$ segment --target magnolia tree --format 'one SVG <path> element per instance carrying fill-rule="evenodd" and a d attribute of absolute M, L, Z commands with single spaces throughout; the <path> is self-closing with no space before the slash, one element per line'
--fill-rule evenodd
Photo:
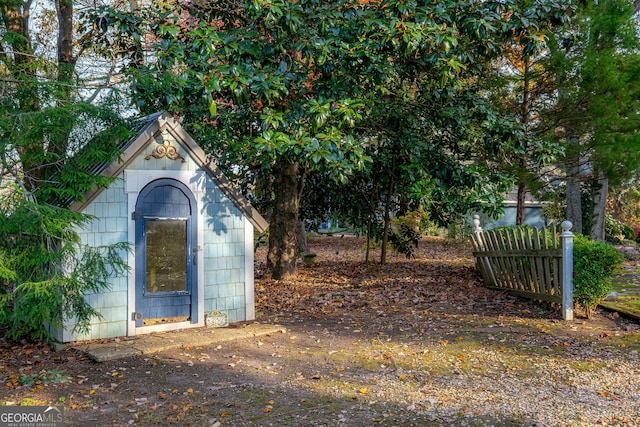
<path fill-rule="evenodd" d="M 205 1 L 160 2 L 133 14 L 114 9 L 99 9 L 91 16 L 86 27 L 91 40 L 125 56 L 133 104 L 144 113 L 165 109 L 175 113 L 208 153 L 214 156 L 230 175 L 264 176 L 270 185 L 251 189 L 268 188 L 270 231 L 268 265 L 274 279 L 295 273 L 296 257 L 296 228 L 305 176 L 312 171 L 331 173 L 336 180 L 343 181 L 369 163 L 372 157 L 391 148 L 398 153 L 408 149 L 399 130 L 412 120 L 411 129 L 424 128 L 425 120 L 432 125 L 429 131 L 412 137 L 411 145 L 446 153 L 459 148 L 443 135 L 457 125 L 453 117 L 442 131 L 432 129 L 439 120 L 430 119 L 440 108 L 450 108 L 448 112 L 463 111 L 456 95 L 472 86 L 488 57 L 494 54 L 504 37 L 511 37 L 511 25 L 527 16 L 518 11 L 532 9 L 543 11 L 554 21 L 566 15 L 566 6 L 554 1 L 542 1 L 526 7 L 507 2 L 470 3 L 453 0 L 419 3 L 395 1 L 303 0 Z M 474 123 L 468 134 L 476 139 L 460 142 L 472 145 L 483 131 L 482 121 Z M 417 161 L 425 156 L 387 156 L 392 162 Z M 435 180 L 422 179 L 422 184 L 429 185 Z"/>

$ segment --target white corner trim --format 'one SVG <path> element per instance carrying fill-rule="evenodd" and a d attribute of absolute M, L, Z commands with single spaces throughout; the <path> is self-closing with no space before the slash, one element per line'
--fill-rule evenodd
<path fill-rule="evenodd" d="M 255 295 L 254 272 L 254 227 L 245 215 L 244 217 L 244 257 L 245 261 L 244 265 L 245 273 L 245 321 L 255 320 Z"/>

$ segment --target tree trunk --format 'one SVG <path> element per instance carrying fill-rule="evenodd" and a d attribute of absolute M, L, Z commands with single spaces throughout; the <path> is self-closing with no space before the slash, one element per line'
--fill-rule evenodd
<path fill-rule="evenodd" d="M 57 0 L 56 5 L 58 20 L 58 38 L 57 42 L 58 58 L 58 82 L 61 83 L 61 88 L 63 95 L 61 101 L 69 101 L 71 90 L 71 84 L 75 67 L 75 59 L 73 55 L 73 5 L 71 0 Z"/>
<path fill-rule="evenodd" d="M 523 87 L 522 116 L 522 122 L 525 128 L 525 134 L 529 135 L 529 123 L 530 115 L 529 111 L 530 97 L 530 67 L 528 57 L 525 57 L 523 75 L 524 76 Z M 524 225 L 525 219 L 525 203 L 527 186 L 519 179 L 518 186 L 516 212 L 516 225 L 520 226 Z M 525 154 L 523 154 L 520 160 L 520 165 L 522 169 L 520 173 L 525 174 L 527 170 L 527 165 L 526 154 L 527 150 L 525 146 Z"/>
<path fill-rule="evenodd" d="M 605 225 L 606 207 L 608 191 L 608 178 L 601 172 L 599 172 L 598 177 L 599 188 L 594 198 L 594 215 L 590 232 L 590 236 L 592 240 L 601 241 L 605 241 Z"/>
<path fill-rule="evenodd" d="M 520 226 L 524 225 L 525 221 L 525 205 L 527 188 L 525 184 L 520 182 L 518 185 L 517 199 L 516 212 L 516 225 Z"/>
<path fill-rule="evenodd" d="M 58 22 L 57 55 L 57 76 L 58 88 L 57 104 L 64 108 L 73 103 L 74 81 L 75 66 L 76 60 L 73 54 L 73 7 L 72 0 L 56 0 L 56 7 Z M 56 132 L 52 133 L 47 148 L 47 153 L 53 158 L 64 159 L 69 145 L 69 138 L 75 122 L 67 117 L 60 117 L 56 126 Z M 54 163 L 43 167 L 41 173 L 41 179 L 49 179 L 57 173 L 58 165 Z"/>
<path fill-rule="evenodd" d="M 12 48 L 13 61 L 7 59 L 7 54 L 4 50 L 0 54 L 4 56 L 6 64 L 10 64 L 8 68 L 14 79 L 20 81 L 16 89 L 16 99 L 22 111 L 39 111 L 40 104 L 36 85 L 37 67 L 33 66 L 35 59 L 34 53 L 29 32 L 29 5 L 19 1 L 0 1 L 0 12 L 7 33 L 13 33 L 13 37 L 7 37 L 5 41 Z"/>
<path fill-rule="evenodd" d="M 387 247 L 389 238 L 390 220 L 390 203 L 391 183 L 389 186 L 388 192 L 385 198 L 384 218 L 383 233 L 382 245 L 381 250 L 380 264 L 383 265 L 386 263 L 386 259 Z"/>
<path fill-rule="evenodd" d="M 369 263 L 371 236 L 373 231 L 373 227 L 375 219 L 375 203 L 377 191 L 377 187 L 376 190 L 372 190 L 370 194 L 369 205 L 369 210 L 367 222 L 366 250 L 365 263 Z M 375 182 L 374 185 L 375 188 Z"/>
<path fill-rule="evenodd" d="M 281 159 L 274 166 L 274 181 L 273 185 L 274 197 L 274 207 L 270 222 L 269 247 L 267 258 L 267 266 L 273 278 L 277 280 L 296 274 L 296 253 L 297 243 L 296 232 L 298 225 L 298 214 L 300 198 L 299 188 L 301 181 L 299 176 L 300 166 L 298 162 Z"/>
<path fill-rule="evenodd" d="M 385 198 L 384 217 L 384 223 L 382 244 L 381 253 L 380 264 L 383 265 L 386 263 L 386 258 L 387 246 L 389 238 L 390 226 L 390 221 L 391 199 L 394 191 L 395 183 L 395 169 L 396 159 L 395 154 L 393 156 L 391 170 L 389 174 L 389 179 L 390 179 Z"/>
<path fill-rule="evenodd" d="M 3 57 L 11 78 L 19 82 L 16 86 L 14 98 L 22 112 L 33 112 L 41 110 L 37 79 L 37 66 L 34 65 L 35 57 L 29 32 L 30 21 L 29 4 L 21 1 L 0 1 L 0 14 L 6 31 L 14 36 L 6 38 L 0 48 L 0 53 Z M 19 145 L 17 149 L 19 155 L 24 176 L 24 185 L 26 190 L 30 192 L 36 188 L 41 176 L 40 160 L 45 156 L 43 150 L 37 141 L 27 146 Z M 13 56 L 12 60 L 8 58 L 4 43 L 6 40 L 6 46 L 10 46 Z"/>
<path fill-rule="evenodd" d="M 296 233 L 297 249 L 297 255 L 304 253 L 309 252 L 309 248 L 306 236 L 306 232 L 303 220 L 298 220 L 297 223 Z"/>
<path fill-rule="evenodd" d="M 571 176 L 567 178 L 566 189 L 566 209 L 567 219 L 573 223 L 572 232 L 582 234 L 583 230 L 582 221 L 581 189 L 581 182 L 577 176 Z"/>

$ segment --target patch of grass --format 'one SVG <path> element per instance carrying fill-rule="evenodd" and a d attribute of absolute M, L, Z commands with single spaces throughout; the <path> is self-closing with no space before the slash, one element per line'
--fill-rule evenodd
<path fill-rule="evenodd" d="M 19 404 L 19 406 L 43 406 L 48 404 L 48 402 L 44 400 L 27 397 L 23 397 L 25 398 L 22 398 Z"/>
<path fill-rule="evenodd" d="M 602 361 L 598 361 L 594 359 L 595 360 L 589 361 L 569 361 L 568 366 L 572 369 L 581 372 L 600 372 L 606 368 L 606 363 Z"/>
<path fill-rule="evenodd" d="M 629 352 L 635 350 L 640 352 L 640 333 L 636 332 L 636 333 L 623 334 L 619 335 L 610 336 L 606 338 L 606 343 L 612 346 L 618 347 L 618 350 L 625 352 Z"/>
<path fill-rule="evenodd" d="M 609 310 L 620 312 L 620 313 L 629 315 L 638 319 L 640 319 L 640 297 L 636 296 L 621 296 L 615 301 L 603 301 L 599 305 Z"/>
<path fill-rule="evenodd" d="M 380 367 L 380 359 L 377 355 L 377 352 L 369 347 L 364 345 L 353 352 L 342 349 L 333 352 L 329 351 L 325 348 L 307 348 L 298 352 L 288 353 L 282 356 L 293 361 L 300 361 L 301 357 L 310 360 L 326 362 L 328 371 L 334 371 L 341 368 L 361 369 L 369 371 L 377 371 Z"/>
<path fill-rule="evenodd" d="M 240 395 L 244 401 L 253 405 L 263 405 L 274 398 L 272 394 L 265 390 L 264 390 L 250 386 L 249 388 Z"/>
<path fill-rule="evenodd" d="M 610 310 L 618 311 L 636 318 L 640 320 L 640 269 L 628 269 L 622 274 L 612 279 L 612 289 L 620 294 L 616 301 L 603 301 L 600 305 Z"/>
<path fill-rule="evenodd" d="M 20 375 L 17 380 L 21 385 L 25 385 L 31 387 L 38 385 L 45 385 L 49 383 L 66 383 L 71 381 L 70 378 L 61 371 L 55 369 L 48 371 L 42 371 L 38 373 L 32 374 L 24 374 L 22 367 L 20 370 Z"/>

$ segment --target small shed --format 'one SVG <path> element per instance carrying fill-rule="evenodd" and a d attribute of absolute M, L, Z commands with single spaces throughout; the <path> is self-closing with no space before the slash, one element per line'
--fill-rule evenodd
<path fill-rule="evenodd" d="M 92 246 L 128 242 L 131 250 L 124 254 L 130 267 L 125 276 L 111 278 L 111 288 L 103 293 L 86 295 L 86 300 L 102 317 L 93 320 L 89 332 L 81 335 L 73 334 L 73 319 L 64 321 L 66 327 L 52 332 L 60 342 L 117 337 L 204 326 L 208 315 L 215 313 L 216 323 L 225 318 L 230 323 L 254 319 L 254 232 L 266 231 L 268 224 L 223 174 L 176 120 L 168 113 L 157 113 L 144 119 L 136 136 L 123 145 L 123 154 L 120 160 L 100 167 L 99 173 L 117 178 L 109 187 L 88 192 L 83 201 L 70 206 L 74 210 L 92 215 L 96 218 L 88 227 L 77 230 L 82 243 Z"/>

